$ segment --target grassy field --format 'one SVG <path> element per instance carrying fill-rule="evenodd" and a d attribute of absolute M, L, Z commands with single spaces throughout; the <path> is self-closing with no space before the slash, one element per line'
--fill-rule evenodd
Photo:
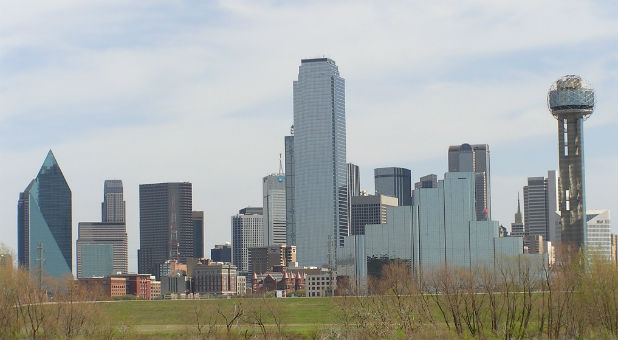
<path fill-rule="evenodd" d="M 185 337 L 195 331 L 196 320 L 194 312 L 197 304 L 211 313 L 216 313 L 217 306 L 224 308 L 241 303 L 245 309 L 244 317 L 240 318 L 235 331 L 240 333 L 245 329 L 254 329 L 249 307 L 260 303 L 260 299 L 213 299 L 211 300 L 174 300 L 152 301 L 123 301 L 103 302 L 99 303 L 104 317 L 113 325 L 126 329 L 132 337 L 136 336 L 145 338 L 158 337 Z M 310 333 L 317 329 L 334 322 L 336 306 L 333 298 L 289 298 L 285 299 L 269 299 L 268 302 L 275 305 L 278 309 L 285 325 L 286 333 L 299 334 L 310 337 Z M 265 324 L 270 328 L 274 328 L 274 322 L 266 316 Z M 219 319 L 218 323 L 224 328 L 223 322 Z"/>

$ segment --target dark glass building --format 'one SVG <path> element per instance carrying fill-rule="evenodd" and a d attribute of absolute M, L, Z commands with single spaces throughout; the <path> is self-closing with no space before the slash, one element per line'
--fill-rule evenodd
<path fill-rule="evenodd" d="M 213 262 L 222 262 L 231 263 L 232 261 L 232 247 L 230 243 L 226 243 L 226 244 L 219 245 L 215 245 L 215 246 L 216 247 L 211 249 L 211 258 Z"/>
<path fill-rule="evenodd" d="M 375 193 L 398 198 L 399 202 L 399 206 L 412 206 L 411 176 L 411 172 L 409 169 L 394 167 L 388 167 L 386 168 L 378 168 L 374 169 L 375 189 Z"/>
<path fill-rule="evenodd" d="M 18 259 L 20 266 L 33 272 L 38 272 L 41 268 L 43 274 L 59 278 L 72 273 L 72 200 L 71 191 L 53 154 L 50 150 L 37 176 L 19 196 L 18 207 Z"/>
<path fill-rule="evenodd" d="M 193 232 L 194 236 L 193 240 L 194 244 L 194 248 L 193 257 L 198 258 L 204 258 L 204 211 L 192 211 L 193 228 Z"/>
<path fill-rule="evenodd" d="M 143 184 L 139 186 L 140 198 L 140 248 L 138 252 L 138 267 L 139 273 L 159 275 L 158 271 L 159 265 L 167 260 L 177 260 L 182 263 L 186 263 L 186 258 L 194 256 L 194 230 L 192 214 L 192 184 L 187 182 L 174 183 Z"/>

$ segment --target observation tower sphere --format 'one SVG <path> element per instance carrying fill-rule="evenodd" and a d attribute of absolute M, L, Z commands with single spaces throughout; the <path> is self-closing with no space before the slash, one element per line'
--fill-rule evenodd
<path fill-rule="evenodd" d="M 583 138 L 583 121 L 592 114 L 594 107 L 594 92 L 591 86 L 579 76 L 573 75 L 566 75 L 553 83 L 549 90 L 547 99 L 549 110 L 558 122 L 559 185 L 558 196 L 561 217 L 561 227 L 560 240 L 549 240 L 553 243 L 561 242 L 565 244 L 580 247 L 585 246 L 587 238 L 586 231 L 585 182 Z"/>

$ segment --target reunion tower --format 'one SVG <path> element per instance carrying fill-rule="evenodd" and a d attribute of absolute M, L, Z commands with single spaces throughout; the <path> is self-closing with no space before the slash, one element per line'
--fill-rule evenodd
<path fill-rule="evenodd" d="M 562 226 L 561 239 L 563 243 L 573 245 L 579 248 L 586 244 L 586 221 L 584 164 L 583 121 L 592 114 L 594 106 L 594 92 L 590 85 L 576 75 L 566 75 L 555 82 L 551 87 L 548 94 L 548 106 L 553 116 L 558 120 L 559 186 L 559 209 L 561 213 L 561 222 Z"/>

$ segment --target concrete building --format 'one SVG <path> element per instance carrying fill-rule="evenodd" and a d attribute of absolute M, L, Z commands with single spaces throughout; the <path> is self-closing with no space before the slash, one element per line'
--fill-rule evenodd
<path fill-rule="evenodd" d="M 416 182 L 414 186 L 415 189 L 426 188 L 437 188 L 438 178 L 437 180 L 437 175 L 433 174 L 430 174 L 419 178 L 421 179 L 418 181 L 420 182 Z"/>
<path fill-rule="evenodd" d="M 612 259 L 612 249 L 610 211 L 605 209 L 603 210 L 588 210 L 586 218 L 587 222 L 587 240 L 586 247 L 587 251 L 608 260 Z"/>
<path fill-rule="evenodd" d="M 336 282 L 336 274 L 332 274 L 328 271 L 324 271 L 318 274 L 313 274 L 307 275 L 306 282 L 306 297 L 319 297 L 334 296 L 334 293 L 337 287 Z"/>
<path fill-rule="evenodd" d="M 18 205 L 18 262 L 21 267 L 34 273 L 60 278 L 66 275 L 72 275 L 72 194 L 63 174 L 51 150 L 50 150 L 37 175 L 19 196 Z"/>
<path fill-rule="evenodd" d="M 280 266 L 286 267 L 290 264 L 296 261 L 296 246 L 288 246 L 284 244 L 282 245 L 274 245 L 258 247 L 252 247 L 248 248 L 248 272 L 249 276 L 255 273 L 264 273 L 273 270 L 273 267 Z"/>
<path fill-rule="evenodd" d="M 193 231 L 193 235 L 194 239 L 193 242 L 194 248 L 192 257 L 200 258 L 204 257 L 204 211 L 192 211 Z"/>
<path fill-rule="evenodd" d="M 450 146 L 448 152 L 448 172 L 473 172 L 475 175 L 475 190 L 476 220 L 491 220 L 491 184 L 490 161 L 490 153 L 488 144 L 475 144 L 471 145 L 465 143 L 461 145 Z"/>
<path fill-rule="evenodd" d="M 365 225 L 370 224 L 375 224 L 386 223 L 387 216 L 386 211 L 387 207 L 398 206 L 398 200 L 396 197 L 392 197 L 380 194 L 375 195 L 359 196 L 353 196 L 351 199 L 351 235 L 364 235 L 365 229 Z"/>
<path fill-rule="evenodd" d="M 264 229 L 264 244 L 269 245 L 286 244 L 286 194 L 285 177 L 281 169 L 280 173 L 269 175 L 263 178 L 263 207 Z"/>
<path fill-rule="evenodd" d="M 238 296 L 242 296 L 246 295 L 247 289 L 247 281 L 245 276 L 237 276 L 237 288 L 236 295 Z"/>
<path fill-rule="evenodd" d="M 228 295 L 235 295 L 237 292 L 237 269 L 234 265 L 227 263 L 212 262 L 208 260 L 202 260 L 192 268 L 192 287 L 195 292 L 201 294 Z"/>
<path fill-rule="evenodd" d="M 611 237 L 611 259 L 613 264 L 618 265 L 618 234 L 613 234 L 612 232 Z"/>
<path fill-rule="evenodd" d="M 213 262 L 218 262 L 231 263 L 232 261 L 232 247 L 231 243 L 227 243 L 223 244 L 215 245 L 215 247 L 211 249 L 211 258 Z"/>
<path fill-rule="evenodd" d="M 161 295 L 165 296 L 169 293 L 185 293 L 189 287 L 187 287 L 187 277 L 185 272 L 178 271 L 173 274 L 168 276 L 161 276 Z"/>
<path fill-rule="evenodd" d="M 581 77 L 573 75 L 567 75 L 553 83 L 548 93 L 548 106 L 553 116 L 558 122 L 559 178 L 560 178 L 558 195 L 559 199 L 559 209 L 561 213 L 561 241 L 566 244 L 580 247 L 586 244 L 586 218 L 585 189 L 583 121 L 592 114 L 594 107 L 594 90 Z"/>
<path fill-rule="evenodd" d="M 151 281 L 150 284 L 150 299 L 152 300 L 156 300 L 161 299 L 162 296 L 161 291 L 161 281 L 157 281 L 155 277 L 156 276 L 150 276 Z"/>
<path fill-rule="evenodd" d="M 123 198 L 123 186 L 121 180 L 105 180 L 104 185 L 104 199 L 102 203 L 102 222 L 106 223 L 125 224 L 125 217 L 126 203 Z"/>
<path fill-rule="evenodd" d="M 127 238 L 126 225 L 122 223 L 83 222 L 78 223 L 78 239 L 76 243 L 77 269 L 77 278 L 98 277 L 102 277 L 114 274 L 128 273 L 128 242 Z"/>
<path fill-rule="evenodd" d="M 232 261 L 240 273 L 247 273 L 249 268 L 248 263 L 248 248 L 264 246 L 264 233 L 262 208 L 256 208 L 249 207 L 241 209 L 237 215 L 232 216 L 231 220 L 232 240 Z"/>
<path fill-rule="evenodd" d="M 375 191 L 376 194 L 381 194 L 397 198 L 400 206 L 412 206 L 411 173 L 409 169 L 394 167 L 388 167 L 386 168 L 378 168 L 374 169 Z"/>
<path fill-rule="evenodd" d="M 143 184 L 139 186 L 140 204 L 140 248 L 138 252 L 138 269 L 140 273 L 150 273 L 159 278 L 158 265 L 168 260 L 177 260 L 183 264 L 188 257 L 192 257 L 194 252 L 194 229 L 192 215 L 192 184 L 187 182 L 174 183 Z"/>
<path fill-rule="evenodd" d="M 298 261 L 302 265 L 324 266 L 329 263 L 329 249 L 336 252 L 336 245 L 343 243 L 343 238 L 349 234 L 346 155 L 345 88 L 345 80 L 340 77 L 338 68 L 333 60 L 327 58 L 301 59 L 298 77 L 293 83 L 294 103 L 294 190 L 295 200 L 294 204 L 295 242 L 290 244 L 297 246 Z"/>
<path fill-rule="evenodd" d="M 296 231 L 294 213 L 295 188 L 294 187 L 295 183 L 294 158 L 294 129 L 292 124 L 290 136 L 285 136 L 285 169 L 286 179 L 285 183 L 286 195 L 286 244 L 291 245 L 296 245 Z"/>

